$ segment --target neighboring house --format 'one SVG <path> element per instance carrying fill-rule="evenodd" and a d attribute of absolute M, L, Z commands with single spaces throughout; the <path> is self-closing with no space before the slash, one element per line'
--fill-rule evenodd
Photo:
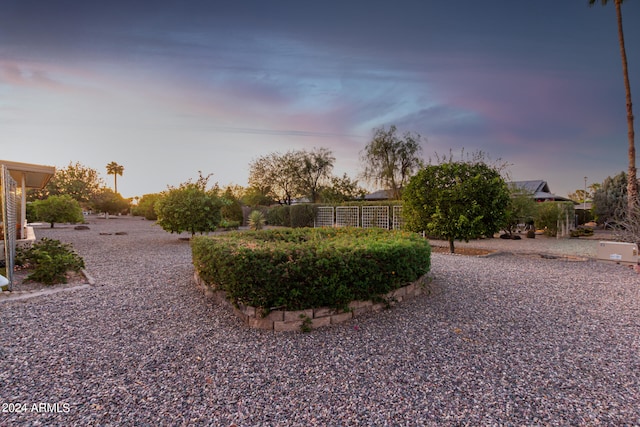
<path fill-rule="evenodd" d="M 516 181 L 508 183 L 509 187 L 515 186 L 522 189 L 528 193 L 530 193 L 535 200 L 540 202 L 547 201 L 573 201 L 567 198 L 551 193 L 547 182 L 543 180 L 529 180 L 527 181 Z M 368 201 L 378 201 L 389 200 L 392 194 L 391 190 L 379 190 L 372 193 L 365 195 L 364 199 Z"/>
<path fill-rule="evenodd" d="M 515 187 L 523 190 L 531 194 L 534 199 L 539 202 L 552 201 L 568 201 L 573 202 L 572 200 L 565 197 L 559 196 L 551 193 L 547 182 L 543 180 L 530 180 L 526 181 L 514 181 L 507 184 L 511 187 Z"/>
<path fill-rule="evenodd" d="M 390 188 L 386 190 L 379 190 L 372 193 L 370 193 L 364 196 L 364 200 L 367 201 L 381 201 L 390 200 L 392 196 L 393 192 Z"/>

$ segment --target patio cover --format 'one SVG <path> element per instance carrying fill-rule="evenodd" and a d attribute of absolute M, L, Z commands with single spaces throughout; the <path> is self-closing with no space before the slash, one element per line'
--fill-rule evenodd
<path fill-rule="evenodd" d="M 6 166 L 11 176 L 20 187 L 29 188 L 41 189 L 48 183 L 55 173 L 55 167 L 40 165 L 0 160 L 0 163 Z"/>

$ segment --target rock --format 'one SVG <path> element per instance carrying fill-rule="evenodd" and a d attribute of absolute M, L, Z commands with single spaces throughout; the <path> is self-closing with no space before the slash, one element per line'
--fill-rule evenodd
<path fill-rule="evenodd" d="M 125 232 L 116 232 L 115 235 L 126 235 L 129 233 Z"/>
<path fill-rule="evenodd" d="M 89 230 L 90 228 L 89 226 L 85 225 L 78 225 L 73 228 L 76 230 Z"/>

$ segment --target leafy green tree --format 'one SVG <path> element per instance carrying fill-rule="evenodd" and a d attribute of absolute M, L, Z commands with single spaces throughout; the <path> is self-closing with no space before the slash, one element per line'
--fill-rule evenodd
<path fill-rule="evenodd" d="M 450 162 L 427 166 L 418 172 L 409 182 L 403 193 L 403 216 L 410 231 L 425 231 L 430 235 L 448 240 L 450 251 L 455 252 L 454 241 L 494 235 L 504 225 L 506 213 L 509 202 L 509 191 L 507 185 L 497 169 L 482 162 Z"/>
<path fill-rule="evenodd" d="M 372 141 L 368 143 L 361 155 L 361 160 L 365 166 L 362 175 L 368 182 L 383 186 L 391 191 L 393 199 L 400 199 L 401 190 L 408 182 L 413 173 L 421 167 L 423 163 L 420 157 L 422 137 L 418 134 L 406 133 L 402 136 L 398 136 L 396 126 L 392 125 L 387 131 L 384 127 L 375 129 Z"/>
<path fill-rule="evenodd" d="M 201 175 L 197 182 L 188 181 L 175 188 L 169 188 L 157 202 L 155 208 L 158 218 L 158 224 L 166 231 L 173 233 L 181 233 L 187 230 L 193 236 L 197 233 L 204 233 L 214 231 L 220 223 L 221 219 L 220 211 L 223 204 L 222 200 L 218 197 L 218 190 L 217 186 L 212 189 L 206 190 L 209 176 L 205 177 Z"/>
<path fill-rule="evenodd" d="M 105 187 L 97 194 L 92 198 L 91 203 L 93 209 L 99 212 L 103 212 L 107 214 L 118 214 L 127 211 L 130 205 L 128 200 L 124 198 L 119 194 L 110 189 Z"/>
<path fill-rule="evenodd" d="M 558 202 L 548 201 L 546 202 L 537 203 L 535 217 L 534 221 L 537 229 L 543 229 L 545 234 L 548 236 L 555 237 L 558 233 L 558 222 L 562 222 L 567 220 L 571 221 L 575 215 L 573 202 Z"/>
<path fill-rule="evenodd" d="M 625 172 L 621 172 L 613 177 L 607 177 L 598 190 L 594 193 L 593 204 L 593 212 L 598 223 L 603 223 L 616 220 L 620 217 L 622 212 L 627 204 L 627 193 L 628 189 L 627 182 L 627 176 Z"/>
<path fill-rule="evenodd" d="M 68 195 L 82 204 L 87 204 L 100 190 L 104 185 L 104 183 L 96 170 L 88 167 L 78 162 L 70 163 L 66 168 L 58 168 L 54 176 L 42 190 L 29 190 L 28 199 L 31 201 L 46 198 L 53 195 Z"/>
<path fill-rule="evenodd" d="M 510 199 L 506 210 L 505 223 L 505 229 L 509 234 L 513 234 L 516 230 L 519 224 L 524 224 L 533 222 L 536 212 L 536 208 L 537 202 L 533 199 L 533 194 L 521 188 L 512 185 L 509 189 L 510 193 Z"/>
<path fill-rule="evenodd" d="M 338 203 L 353 200 L 363 199 L 366 193 L 364 189 L 359 186 L 357 180 L 353 180 L 345 173 L 342 177 L 334 176 L 331 177 L 329 185 L 325 187 L 321 190 L 321 200 L 326 203 Z"/>
<path fill-rule="evenodd" d="M 226 220 L 233 221 L 237 221 L 242 224 L 243 218 L 243 214 L 242 207 L 241 203 L 236 194 L 234 194 L 234 189 L 228 186 L 223 193 L 222 196 L 225 202 L 221 208 L 221 217 Z"/>
<path fill-rule="evenodd" d="M 118 164 L 118 163 L 114 162 L 110 162 L 110 163 L 106 165 L 107 173 L 109 175 L 114 175 L 114 191 L 116 194 L 118 193 L 117 188 L 117 176 L 120 175 L 121 177 L 124 171 L 124 166 Z"/>
<path fill-rule="evenodd" d="M 163 196 L 159 193 L 153 193 L 151 194 L 145 194 L 139 199 L 138 204 L 134 207 L 132 207 L 132 214 L 138 216 L 143 216 L 145 219 L 154 221 L 157 220 L 157 215 L 155 211 L 155 203 Z"/>
<path fill-rule="evenodd" d="M 623 78 L 625 88 L 628 135 L 628 173 L 627 192 L 629 196 L 627 203 L 627 213 L 630 218 L 636 210 L 638 202 L 638 185 L 636 165 L 635 135 L 634 128 L 634 119 L 632 107 L 631 91 L 630 86 L 626 51 L 622 19 L 622 4 L 624 0 L 612 0 L 615 6 L 616 12 L 619 46 L 621 55 Z M 598 0 L 589 0 L 589 5 L 593 6 Z M 600 0 L 602 5 L 606 5 L 609 0 Z"/>
<path fill-rule="evenodd" d="M 77 201 L 69 195 L 54 195 L 42 200 L 35 200 L 32 204 L 36 218 L 41 221 L 50 223 L 51 228 L 54 228 L 54 223 L 79 223 L 84 222 L 84 218 L 82 214 L 82 209 Z"/>
<path fill-rule="evenodd" d="M 251 186 L 246 188 L 241 198 L 241 203 L 247 206 L 251 206 L 255 207 L 260 206 L 269 206 L 278 202 L 270 196 L 271 192 L 271 187 L 262 188 Z"/>

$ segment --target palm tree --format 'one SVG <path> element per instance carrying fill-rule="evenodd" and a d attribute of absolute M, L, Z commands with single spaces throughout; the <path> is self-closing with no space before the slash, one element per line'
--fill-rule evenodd
<path fill-rule="evenodd" d="M 117 177 L 118 175 L 122 176 L 124 170 L 123 166 L 118 164 L 115 162 L 110 162 L 110 163 L 106 165 L 106 167 L 108 175 L 114 175 L 114 191 L 117 195 Z"/>
<path fill-rule="evenodd" d="M 628 72 L 627 61 L 623 30 L 621 5 L 624 0 L 613 0 L 616 9 L 618 32 L 619 43 L 621 55 L 623 75 L 626 94 L 626 104 L 629 148 L 628 149 L 628 157 L 629 161 L 627 181 L 627 189 L 628 215 L 632 215 L 634 208 L 638 202 L 638 185 L 636 171 L 636 157 L 634 141 L 635 137 L 634 130 L 631 94 Z M 593 6 L 597 0 L 589 0 L 589 5 Z M 606 5 L 609 0 L 600 0 L 602 5 Z"/>

